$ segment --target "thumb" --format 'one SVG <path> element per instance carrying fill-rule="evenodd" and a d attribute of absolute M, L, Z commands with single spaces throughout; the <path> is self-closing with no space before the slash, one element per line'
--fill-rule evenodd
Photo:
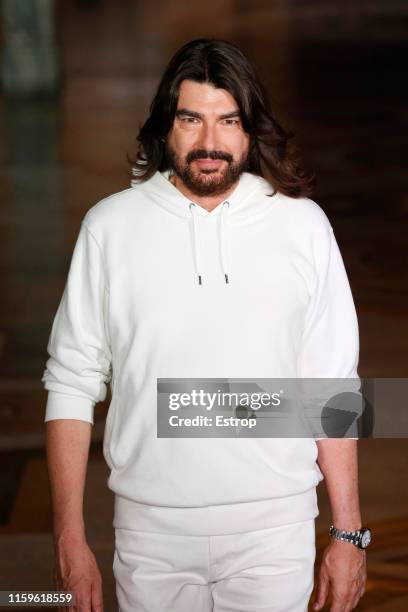
<path fill-rule="evenodd" d="M 320 610 L 325 604 L 328 594 L 329 585 L 329 581 L 326 575 L 322 574 L 319 576 L 318 589 L 317 598 L 315 602 L 312 606 L 313 610 Z"/>

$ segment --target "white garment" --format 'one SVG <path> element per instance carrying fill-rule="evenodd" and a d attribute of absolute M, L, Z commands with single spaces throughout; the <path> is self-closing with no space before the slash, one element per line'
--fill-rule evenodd
<path fill-rule="evenodd" d="M 113 569 L 116 581 L 116 589 L 120 612 L 305 612 L 313 589 L 315 552 L 315 530 L 314 519 L 274 528 L 221 536 L 181 536 L 120 529 L 115 530 L 116 546 Z"/>
<path fill-rule="evenodd" d="M 114 527 L 188 535 L 218 535 L 248 531 L 248 525 L 261 529 L 315 518 L 318 514 L 316 488 L 323 476 L 316 462 L 317 446 L 313 438 L 157 438 L 157 378 L 294 378 L 299 377 L 356 378 L 359 346 L 357 317 L 344 265 L 330 222 L 323 210 L 310 198 L 292 198 L 276 193 L 263 178 L 244 172 L 231 195 L 210 212 L 188 199 L 159 171 L 150 180 L 101 200 L 84 215 L 64 291 L 53 324 L 48 345 L 49 358 L 42 379 L 48 394 L 45 419 L 77 419 L 92 422 L 95 403 L 105 398 L 109 380 L 112 392 L 104 438 L 104 456 L 111 471 L 108 484 L 116 495 Z"/>

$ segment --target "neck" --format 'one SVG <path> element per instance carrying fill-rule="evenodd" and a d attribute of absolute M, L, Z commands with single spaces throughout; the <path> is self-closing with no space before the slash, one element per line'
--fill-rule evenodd
<path fill-rule="evenodd" d="M 229 196 L 234 190 L 236 186 L 236 183 L 231 186 L 228 190 L 221 194 L 214 196 L 199 196 L 194 193 L 188 189 L 180 178 L 176 175 L 170 175 L 169 179 L 176 188 L 184 195 L 195 203 L 199 205 L 209 212 L 210 212 L 215 208 Z"/>

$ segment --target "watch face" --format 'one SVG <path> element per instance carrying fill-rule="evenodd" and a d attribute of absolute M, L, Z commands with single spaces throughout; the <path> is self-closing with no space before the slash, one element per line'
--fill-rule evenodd
<path fill-rule="evenodd" d="M 361 543 L 362 548 L 365 548 L 370 544 L 371 540 L 371 533 L 369 529 L 365 529 L 363 533 L 362 532 Z"/>

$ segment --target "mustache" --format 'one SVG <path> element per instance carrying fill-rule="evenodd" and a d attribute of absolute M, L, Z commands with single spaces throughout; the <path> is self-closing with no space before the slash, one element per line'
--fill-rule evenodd
<path fill-rule="evenodd" d="M 189 153 L 186 157 L 186 162 L 190 163 L 195 160 L 200 159 L 223 160 L 229 162 L 233 162 L 233 157 L 229 154 L 222 151 L 208 151 L 204 149 L 199 149 Z"/>

